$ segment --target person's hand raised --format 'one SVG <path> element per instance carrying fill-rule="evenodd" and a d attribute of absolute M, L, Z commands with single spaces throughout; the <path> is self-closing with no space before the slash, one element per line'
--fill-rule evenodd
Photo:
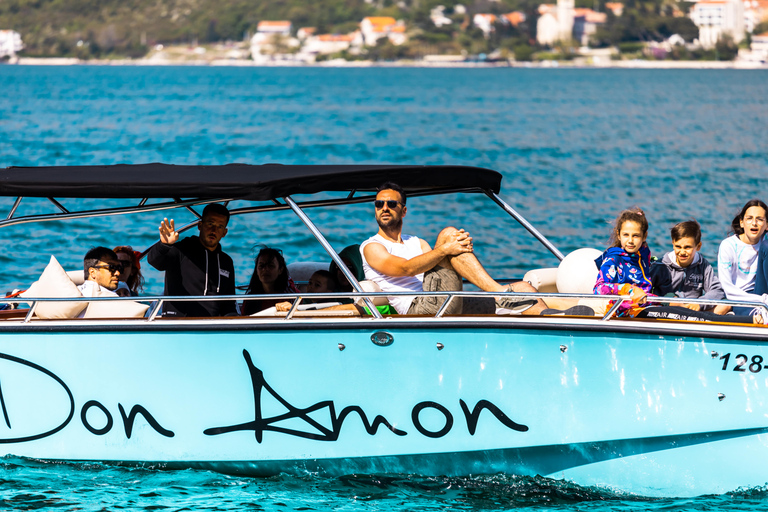
<path fill-rule="evenodd" d="M 179 233 L 175 231 L 174 221 L 172 218 L 169 222 L 165 217 L 159 228 L 160 236 L 160 241 L 165 244 L 173 244 L 177 242 L 179 238 Z"/>

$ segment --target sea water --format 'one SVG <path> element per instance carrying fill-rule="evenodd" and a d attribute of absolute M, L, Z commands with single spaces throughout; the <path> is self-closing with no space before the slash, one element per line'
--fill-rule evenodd
<path fill-rule="evenodd" d="M 650 221 L 649 244 L 658 257 L 670 249 L 669 228 L 678 221 L 695 218 L 703 225 L 703 255 L 715 263 L 718 244 L 728 233 L 731 219 L 749 198 L 767 198 L 768 179 L 768 72 L 726 70 L 494 69 L 138 67 L 106 66 L 30 67 L 0 65 L 0 167 L 164 162 L 170 164 L 280 163 L 285 164 L 437 164 L 488 167 L 503 173 L 501 196 L 565 253 L 581 247 L 605 248 L 612 220 L 623 207 L 644 207 Z M 545 479 L 497 475 L 458 479 L 408 475 L 328 477 L 309 475 L 254 479 L 197 471 L 167 471 L 156 468 L 123 468 L 89 464 L 49 464 L 9 457 L 0 462 L 0 503 L 8 508 L 220 510 L 366 510 L 467 509 L 692 510 L 768 508 L 768 490 L 746 489 L 730 494 L 689 499 L 651 499 Z M 175 218 L 177 226 L 194 221 L 191 212 L 177 211 L 143 215 L 17 225 L 0 229 L 0 292 L 29 286 L 53 254 L 68 269 L 81 268 L 83 254 L 94 245 L 131 245 L 141 251 L 157 240 L 157 227 L 163 217 Z M 556 266 L 558 260 L 483 195 L 409 199 L 405 230 L 431 241 L 445 224 L 463 227 L 473 235 L 478 255 L 494 277 L 520 277 L 530 268 Z M 260 244 L 281 247 L 288 261 L 330 261 L 318 243 L 290 211 L 233 219 L 222 247 L 234 258 L 238 284 L 246 284 L 252 273 L 254 252 Z M 307 212 L 337 250 L 366 238 L 376 231 L 371 204 Z M 17 215 L 53 212 L 56 208 L 45 200 L 24 198 Z M 145 295 L 162 293 L 162 274 L 144 265 Z M 63 200 L 68 210 L 131 204 L 127 201 Z M 14 200 L 0 197 L 0 219 L 6 216 Z"/>

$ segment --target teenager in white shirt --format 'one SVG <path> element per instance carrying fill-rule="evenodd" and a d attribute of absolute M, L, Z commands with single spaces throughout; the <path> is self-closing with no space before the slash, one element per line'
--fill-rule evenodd
<path fill-rule="evenodd" d="M 768 290 L 754 290 L 760 261 L 758 256 L 762 248 L 768 244 L 764 238 L 767 225 L 768 207 L 762 200 L 753 199 L 745 204 L 738 215 L 733 219 L 732 224 L 733 235 L 725 239 L 720 245 L 718 256 L 718 270 L 719 278 L 726 296 L 730 300 L 768 303 Z M 738 315 L 758 314 L 754 307 L 733 307 L 734 313 Z M 761 282 L 765 282 L 764 275 Z"/>

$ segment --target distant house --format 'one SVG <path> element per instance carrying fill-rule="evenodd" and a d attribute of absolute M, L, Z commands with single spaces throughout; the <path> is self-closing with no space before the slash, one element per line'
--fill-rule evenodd
<path fill-rule="evenodd" d="M 353 47 L 358 47 L 362 45 L 362 37 L 359 31 L 348 34 L 322 34 L 315 36 L 310 36 L 306 39 L 302 48 L 301 53 L 312 57 L 313 58 L 319 55 L 329 55 L 348 50 Z"/>
<path fill-rule="evenodd" d="M 372 46 L 376 45 L 379 40 L 386 37 L 393 45 L 400 45 L 407 41 L 407 37 L 405 33 L 405 24 L 401 21 L 397 21 L 391 17 L 365 17 L 360 24 L 360 29 L 365 45 Z"/>
<path fill-rule="evenodd" d="M 487 39 L 494 30 L 494 24 L 496 23 L 497 19 L 496 15 L 483 13 L 479 13 L 474 15 L 473 20 L 473 25 L 480 29 L 483 33 Z"/>
<path fill-rule="evenodd" d="M 544 46 L 551 46 L 559 40 L 559 26 L 556 13 L 556 6 L 553 4 L 540 4 L 538 8 L 539 17 L 537 21 L 537 42 Z"/>
<path fill-rule="evenodd" d="M 557 42 L 570 40 L 573 36 L 574 20 L 574 0 L 558 0 L 556 5 L 550 4 L 541 4 L 539 7 L 539 18 L 537 21 L 537 42 L 542 45 L 547 46 L 551 46 Z"/>
<path fill-rule="evenodd" d="M 262 21 L 258 23 L 256 34 L 251 39 L 251 55 L 253 60 L 260 61 L 275 59 L 279 55 L 284 55 L 280 51 L 284 48 L 295 48 L 299 46 L 298 40 L 291 37 L 291 33 L 292 25 L 290 21 Z"/>
<path fill-rule="evenodd" d="M 518 11 L 514 11 L 509 13 L 500 15 L 500 21 L 504 23 L 508 23 L 515 27 L 526 21 L 526 17 L 525 13 Z"/>
<path fill-rule="evenodd" d="M 440 27 L 449 25 L 453 23 L 451 19 L 446 16 L 444 12 L 446 8 L 442 5 L 439 5 L 431 9 L 430 14 L 430 18 L 432 22 L 436 27 Z"/>
<path fill-rule="evenodd" d="M 257 34 L 259 33 L 267 35 L 272 35 L 277 34 L 286 36 L 290 36 L 292 25 L 291 21 L 262 21 L 258 23 L 257 30 Z"/>
<path fill-rule="evenodd" d="M 12 30 L 0 30 L 0 58 L 12 57 L 24 48 L 20 34 Z"/>
<path fill-rule="evenodd" d="M 719 39 L 726 35 L 732 37 L 735 43 L 739 43 L 744 37 L 745 28 L 744 19 L 744 0 L 700 0 L 693 5 L 689 14 L 692 21 L 699 29 L 699 44 L 705 48 L 713 48 Z"/>
<path fill-rule="evenodd" d="M 768 21 L 768 0 L 744 0 L 744 20 L 746 32 L 752 33 L 757 25 L 765 21 Z"/>
<path fill-rule="evenodd" d="M 616 17 L 620 17 L 623 13 L 624 8 L 624 4 L 620 2 L 606 2 L 605 7 L 606 9 L 611 11 Z"/>
<path fill-rule="evenodd" d="M 766 32 L 761 34 L 752 36 L 751 47 L 752 52 L 760 52 L 764 54 L 767 59 L 768 57 L 768 32 Z"/>
<path fill-rule="evenodd" d="M 583 46 L 588 46 L 589 38 L 596 33 L 598 27 L 606 23 L 608 14 L 596 12 L 591 9 L 585 8 L 575 8 L 574 13 L 573 39 Z"/>
<path fill-rule="evenodd" d="M 316 29 L 315 27 L 301 27 L 297 32 L 297 37 L 300 41 L 304 41 L 310 37 L 315 35 Z"/>

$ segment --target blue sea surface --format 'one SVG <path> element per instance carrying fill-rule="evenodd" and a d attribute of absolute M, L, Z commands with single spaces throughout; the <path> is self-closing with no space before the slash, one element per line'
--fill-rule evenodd
<path fill-rule="evenodd" d="M 612 220 L 623 207 L 644 207 L 650 221 L 649 244 L 658 257 L 670 249 L 669 227 L 682 220 L 697 218 L 704 229 L 702 253 L 714 264 L 718 247 L 740 207 L 753 196 L 768 200 L 767 71 L 724 70 L 277 68 L 69 66 L 0 66 L 0 168 L 161 162 L 171 164 L 281 163 L 286 164 L 443 164 L 488 167 L 504 173 L 500 195 L 565 253 L 581 247 L 605 248 Z M 768 510 L 768 490 L 756 489 L 692 499 L 650 499 L 544 479 L 496 475 L 459 479 L 407 475 L 328 478 L 316 475 L 254 479 L 205 472 L 125 468 L 86 464 L 51 464 L 9 457 L 0 461 L 0 505 L 25 510 L 51 507 L 67 510 L 508 510 L 565 509 L 574 510 Z M 157 240 L 157 227 L 164 216 L 175 218 L 178 226 L 193 221 L 192 213 L 181 210 L 133 216 L 14 225 L 0 229 L 1 291 L 27 287 L 40 274 L 52 254 L 68 269 L 81 268 L 83 255 L 91 246 L 129 244 L 142 251 Z M 489 200 L 478 195 L 410 199 L 405 230 L 433 242 L 440 229 L 449 224 L 467 229 L 475 238 L 476 252 L 494 277 L 520 277 L 529 269 L 557 265 L 557 260 Z M 252 273 L 254 251 L 260 243 L 282 248 L 288 261 L 329 261 L 322 248 L 291 211 L 233 218 L 222 246 L 234 258 L 238 284 L 246 284 Z M 376 231 L 372 207 L 368 204 L 308 212 L 337 250 L 366 238 Z M 53 212 L 56 207 L 42 199 L 24 198 L 17 215 Z M 123 205 L 130 201 L 62 200 L 68 210 Z M 162 293 L 162 274 L 144 265 L 145 294 Z M 0 197 L 0 218 L 5 218 L 14 200 Z"/>

